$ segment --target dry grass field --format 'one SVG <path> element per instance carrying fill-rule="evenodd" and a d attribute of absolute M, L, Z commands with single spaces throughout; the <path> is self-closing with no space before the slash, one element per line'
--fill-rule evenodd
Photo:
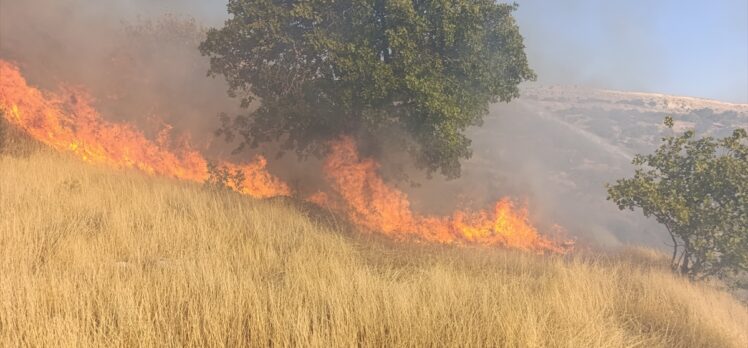
<path fill-rule="evenodd" d="M 748 347 L 748 310 L 729 294 L 675 277 L 664 268 L 663 255 L 643 249 L 631 249 L 605 254 L 581 253 L 568 256 L 542 256 L 502 250 L 447 247 L 389 242 L 347 231 L 343 225 L 321 222 L 283 200 L 255 200 L 232 193 L 209 191 L 201 186 L 91 166 L 74 159 L 42 150 L 20 156 L 0 155 L 0 347 L 31 346 L 64 347 L 169 346 L 308 346 L 312 347 L 391 346 L 554 347 Z"/>

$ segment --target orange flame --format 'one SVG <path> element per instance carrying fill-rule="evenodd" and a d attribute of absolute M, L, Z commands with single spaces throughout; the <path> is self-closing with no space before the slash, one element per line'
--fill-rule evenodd
<path fill-rule="evenodd" d="M 563 253 L 569 249 L 569 244 L 559 244 L 541 236 L 529 222 L 526 209 L 517 209 L 508 198 L 498 201 L 491 210 L 472 212 L 457 211 L 450 217 L 423 216 L 413 212 L 407 197 L 403 192 L 387 185 L 377 173 L 378 164 L 371 159 L 361 159 L 352 138 L 346 137 L 330 143 L 330 153 L 325 162 L 324 170 L 335 191 L 335 195 L 319 192 L 306 200 L 347 215 L 355 224 L 397 239 L 414 239 L 447 244 L 472 244 L 508 247 L 542 252 L 546 251 Z M 58 94 L 46 93 L 28 85 L 16 66 L 0 59 L 0 108 L 10 123 L 25 131 L 35 139 L 57 150 L 71 152 L 85 161 L 121 168 L 136 168 L 146 173 L 202 183 L 209 177 L 206 159 L 186 143 L 173 150 L 168 148 L 168 136 L 171 126 L 167 124 L 154 142 L 130 125 L 105 121 L 92 106 L 92 99 L 82 90 L 68 89 Z M 258 156 L 252 163 L 240 164 L 225 162 L 218 164 L 233 172 L 242 171 L 245 177 L 240 193 L 259 198 L 291 195 L 290 186 L 266 171 L 266 158 Z"/>
<path fill-rule="evenodd" d="M 135 168 L 152 175 L 159 175 L 192 181 L 203 182 L 208 178 L 207 161 L 200 153 L 184 144 L 177 150 L 166 149 L 162 133 L 157 142 L 148 140 L 143 134 L 127 124 L 106 122 L 91 105 L 93 99 L 81 90 L 68 89 L 59 94 L 44 94 L 36 88 L 30 87 L 15 66 L 0 59 L 0 109 L 4 110 L 8 121 L 26 132 L 38 141 L 58 150 L 71 152 L 85 161 L 102 164 L 118 168 Z M 247 178 L 241 192 L 254 197 L 262 198 L 290 194 L 289 186 L 265 171 L 266 159 L 259 157 L 252 163 L 239 165 L 230 163 L 221 163 L 233 172 L 241 170 Z"/>
<path fill-rule="evenodd" d="M 360 159 L 354 142 L 349 136 L 330 143 L 331 152 L 325 162 L 324 170 L 340 198 L 346 204 L 340 205 L 333 204 L 328 196 L 314 195 L 314 202 L 328 205 L 331 209 L 343 212 L 355 223 L 371 230 L 377 231 L 398 239 L 415 238 L 431 242 L 450 244 L 475 244 L 507 247 L 541 252 L 546 251 L 564 253 L 570 244 L 563 245 L 542 237 L 530 223 L 526 209 L 517 209 L 509 199 L 505 198 L 495 203 L 493 209 L 474 212 L 457 211 L 450 217 L 423 216 L 413 212 L 410 207 L 410 203 L 405 193 L 387 185 L 377 173 L 378 164 L 371 159 Z"/>

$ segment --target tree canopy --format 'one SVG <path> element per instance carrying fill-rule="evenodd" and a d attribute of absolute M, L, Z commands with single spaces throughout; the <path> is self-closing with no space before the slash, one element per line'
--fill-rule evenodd
<path fill-rule="evenodd" d="M 748 270 L 748 137 L 745 129 L 737 129 L 731 136 L 720 139 L 710 137 L 696 138 L 694 130 L 688 130 L 682 134 L 663 138 L 663 144 L 653 154 L 636 156 L 632 163 L 637 167 L 633 178 L 619 180 L 613 185 L 608 186 L 609 197 L 622 209 L 642 208 L 644 215 L 654 217 L 667 228 L 673 241 L 672 267 L 694 279 L 716 276 L 722 278 Z M 672 128 L 673 119 L 668 117 L 666 124 Z"/>
<path fill-rule="evenodd" d="M 281 140 L 285 149 L 294 149 L 302 155 L 323 153 L 326 141 L 343 134 L 372 139 L 397 136 L 418 166 L 432 172 L 439 171 L 449 177 L 460 176 L 460 160 L 471 156 L 470 140 L 464 134 L 467 127 L 480 124 L 491 102 L 508 101 L 518 96 L 518 85 L 523 81 L 535 78 L 525 56 L 523 40 L 512 14 L 517 6 L 489 0 L 230 0 L 227 7 L 230 17 L 221 29 L 211 29 L 199 49 L 211 59 L 211 75 L 224 75 L 230 87 L 229 94 L 240 97 L 245 108 L 257 98 L 261 106 L 247 114 L 225 119 L 223 130 L 230 138 L 238 133 L 242 138 L 242 146 Z"/>

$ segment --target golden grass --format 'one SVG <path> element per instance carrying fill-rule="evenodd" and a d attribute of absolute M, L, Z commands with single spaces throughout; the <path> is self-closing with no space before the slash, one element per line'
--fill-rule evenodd
<path fill-rule="evenodd" d="M 596 256 L 588 253 L 564 257 L 545 257 L 509 251 L 390 243 L 350 234 L 308 218 L 283 200 L 259 201 L 229 193 L 210 192 L 196 185 L 89 166 L 67 157 L 42 151 L 23 158 L 0 155 L 0 346 L 344 346 L 675 347 L 748 347 L 748 310 L 728 294 L 683 280 L 664 271 L 660 254 L 636 249 L 621 256 Z"/>

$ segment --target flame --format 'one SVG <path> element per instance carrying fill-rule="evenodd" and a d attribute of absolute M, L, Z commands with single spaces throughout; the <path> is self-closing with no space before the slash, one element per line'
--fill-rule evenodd
<path fill-rule="evenodd" d="M 412 211 L 407 195 L 401 191 L 386 184 L 377 173 L 378 165 L 374 160 L 360 158 L 354 141 L 349 137 L 344 137 L 336 141 L 330 143 L 330 153 L 324 164 L 324 170 L 334 189 L 344 204 L 334 204 L 328 195 L 314 195 L 313 201 L 344 213 L 355 223 L 368 229 L 380 232 L 397 239 L 409 239 L 414 238 L 426 241 L 448 244 L 474 244 L 506 247 L 539 252 L 566 252 L 570 246 L 569 242 L 557 243 L 541 236 L 529 221 L 527 208 L 518 208 L 507 198 L 503 198 L 494 204 L 493 209 L 474 212 L 457 211 L 448 217 L 420 215 Z"/>
<path fill-rule="evenodd" d="M 378 165 L 373 159 L 361 159 L 352 138 L 345 137 L 330 143 L 330 153 L 325 161 L 324 170 L 335 193 L 320 192 L 307 198 L 311 202 L 348 216 L 355 224 L 397 239 L 414 239 L 447 244 L 471 244 L 506 247 L 541 252 L 567 252 L 571 244 L 557 243 L 542 237 L 529 221 L 526 208 L 518 208 L 506 197 L 495 203 L 493 209 L 474 212 L 457 211 L 449 217 L 425 216 L 413 212 L 406 194 L 387 185 L 377 173 Z M 4 111 L 7 120 L 37 140 L 57 150 L 72 153 L 85 161 L 120 168 L 135 168 L 149 174 L 203 183 L 209 177 L 207 160 L 185 141 L 174 150 L 168 146 L 171 126 L 166 124 L 155 141 L 151 141 L 129 124 L 108 122 L 92 107 L 93 100 L 84 90 L 68 88 L 59 93 L 46 93 L 29 86 L 17 67 L 0 59 L 0 111 Z M 250 196 L 261 198 L 292 195 L 289 186 L 266 171 L 267 160 L 259 155 L 253 162 L 245 164 L 223 162 L 218 164 L 233 173 L 241 171 L 245 178 L 242 187 L 233 189 Z"/>
<path fill-rule="evenodd" d="M 136 168 L 146 173 L 191 181 L 204 182 L 209 176 L 206 159 L 186 143 L 175 150 L 167 148 L 165 138 L 170 126 L 166 127 L 155 142 L 148 139 L 140 132 L 128 124 L 108 122 L 102 118 L 92 106 L 93 99 L 80 89 L 67 88 L 60 93 L 43 93 L 37 89 L 29 86 L 17 67 L 0 59 L 0 109 L 4 111 L 9 122 L 26 132 L 37 140 L 57 150 L 70 152 L 87 162 L 97 163 L 117 168 Z M 255 197 L 262 198 L 290 194 L 289 186 L 265 171 L 266 160 L 259 156 L 254 162 L 246 164 L 220 163 L 233 172 L 241 170 L 247 178 L 240 192 Z"/>

